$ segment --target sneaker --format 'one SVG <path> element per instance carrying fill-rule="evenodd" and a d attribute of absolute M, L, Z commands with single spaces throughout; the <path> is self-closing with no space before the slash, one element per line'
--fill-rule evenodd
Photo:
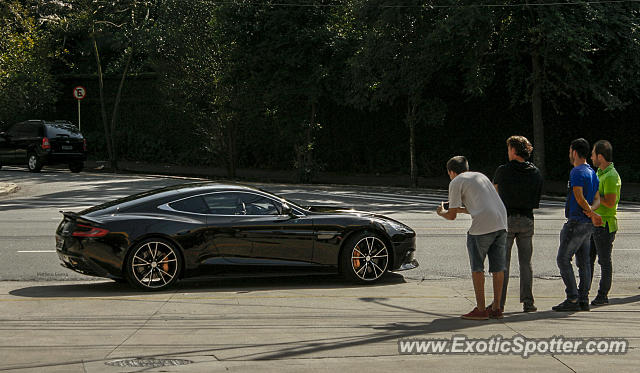
<path fill-rule="evenodd" d="M 472 311 L 468 313 L 461 316 L 461 318 L 469 320 L 488 320 L 489 318 L 489 314 L 486 310 L 482 311 L 478 310 L 476 306 Z"/>
<path fill-rule="evenodd" d="M 501 308 L 494 310 L 490 307 L 492 306 L 488 306 L 486 310 L 489 316 L 489 318 L 494 319 L 501 319 L 504 317 L 503 314 L 503 308 Z"/>
<path fill-rule="evenodd" d="M 562 312 L 570 312 L 579 311 L 580 307 L 577 302 L 572 302 L 567 299 L 561 303 L 553 307 L 552 308 L 553 311 Z"/>
<path fill-rule="evenodd" d="M 598 295 L 591 303 L 592 306 L 599 306 L 609 304 L 609 302 L 608 297 Z"/>
<path fill-rule="evenodd" d="M 584 302 L 578 302 L 578 305 L 580 309 L 580 311 L 590 311 L 590 309 L 588 301 Z"/>
<path fill-rule="evenodd" d="M 537 307 L 532 303 L 524 303 L 523 306 L 523 312 L 527 313 L 530 312 L 535 312 L 537 311 Z"/>

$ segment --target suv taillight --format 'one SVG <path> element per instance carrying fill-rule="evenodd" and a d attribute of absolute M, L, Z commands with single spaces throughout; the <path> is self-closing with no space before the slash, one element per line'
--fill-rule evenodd
<path fill-rule="evenodd" d="M 45 136 L 42 140 L 42 142 L 41 146 L 43 150 L 51 149 L 51 146 L 48 138 L 46 137 Z"/>
<path fill-rule="evenodd" d="M 86 152 L 87 150 L 87 140 L 85 139 L 83 139 L 83 151 Z"/>

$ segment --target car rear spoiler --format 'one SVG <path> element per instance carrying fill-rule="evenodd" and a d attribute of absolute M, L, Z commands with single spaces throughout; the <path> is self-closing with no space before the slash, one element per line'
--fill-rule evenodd
<path fill-rule="evenodd" d="M 77 213 L 68 211 L 64 211 L 60 210 L 59 212 L 65 216 L 65 217 L 70 219 L 71 220 L 77 221 L 79 220 L 94 224 L 101 224 L 101 222 L 97 220 L 91 219 Z"/>

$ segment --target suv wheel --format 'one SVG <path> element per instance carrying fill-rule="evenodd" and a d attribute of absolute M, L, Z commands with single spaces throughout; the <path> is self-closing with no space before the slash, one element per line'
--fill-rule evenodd
<path fill-rule="evenodd" d="M 30 172 L 36 172 L 34 173 L 40 172 L 43 166 L 42 162 L 38 156 L 34 153 L 29 153 L 28 158 L 28 163 L 27 165 Z"/>
<path fill-rule="evenodd" d="M 83 161 L 78 163 L 73 163 L 69 164 L 69 170 L 74 173 L 78 173 L 82 171 L 84 167 Z"/>

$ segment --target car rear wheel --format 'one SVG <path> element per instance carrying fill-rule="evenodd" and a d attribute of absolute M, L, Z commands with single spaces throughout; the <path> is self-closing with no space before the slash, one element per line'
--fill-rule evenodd
<path fill-rule="evenodd" d="M 42 162 L 36 153 L 29 153 L 28 157 L 28 161 L 27 165 L 30 172 L 36 172 L 34 173 L 40 172 L 43 166 Z"/>
<path fill-rule="evenodd" d="M 84 167 L 84 163 L 83 162 L 79 162 L 77 163 L 73 163 L 69 164 L 69 170 L 74 173 L 78 173 L 82 171 Z"/>
<path fill-rule="evenodd" d="M 384 242 L 378 235 L 368 232 L 362 232 L 352 237 L 346 242 L 341 254 L 341 267 L 343 276 L 349 280 L 360 283 L 373 283 L 381 279 L 387 272 L 389 265 L 390 251 Z"/>
<path fill-rule="evenodd" d="M 176 247 L 168 241 L 161 239 L 150 239 L 140 243 L 134 247 L 127 259 L 126 265 L 127 279 L 131 285 L 142 290 L 153 291 L 167 289 L 177 281 L 181 266 L 181 257 Z"/>

